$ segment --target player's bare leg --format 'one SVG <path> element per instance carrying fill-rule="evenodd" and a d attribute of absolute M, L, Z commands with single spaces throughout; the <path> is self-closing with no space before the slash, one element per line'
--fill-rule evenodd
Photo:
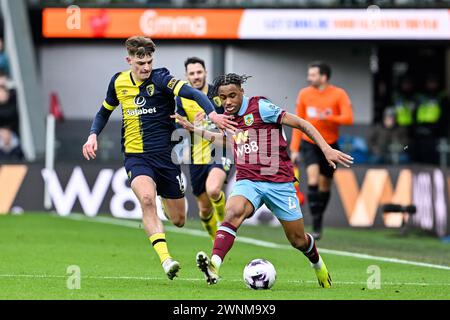
<path fill-rule="evenodd" d="M 184 197 L 177 199 L 173 199 L 161 198 L 165 212 L 168 218 L 175 226 L 179 227 L 183 227 L 185 223 L 186 215 L 185 197 Z"/>
<path fill-rule="evenodd" d="M 331 277 L 324 262 L 321 257 L 317 250 L 314 238 L 309 234 L 304 233 L 304 223 L 303 218 L 293 221 L 284 221 L 280 220 L 285 232 L 286 236 L 293 247 L 299 250 L 308 258 L 311 263 L 311 265 L 314 269 L 320 286 L 326 288 L 330 288 L 332 283 Z"/>
<path fill-rule="evenodd" d="M 310 165 L 306 168 L 307 178 L 308 185 L 318 185 L 319 183 L 320 169 L 319 164 L 313 164 L 311 165 Z"/>
<path fill-rule="evenodd" d="M 321 192 L 328 192 L 330 191 L 332 179 L 327 177 L 323 175 L 319 175 L 319 182 L 318 184 L 320 193 Z"/>
<path fill-rule="evenodd" d="M 222 189 L 226 179 L 226 173 L 221 169 L 217 168 L 213 168 L 209 173 L 207 178 L 205 188 L 206 186 L 206 192 L 208 196 L 211 200 L 217 219 L 220 223 L 224 220 L 225 212 L 225 204 L 226 200 L 225 195 Z"/>
<path fill-rule="evenodd" d="M 217 219 L 215 214 L 214 209 L 208 196 L 206 192 L 204 192 L 197 197 L 197 202 L 199 210 L 199 215 L 203 228 L 208 232 L 213 242 L 217 231 Z"/>
<path fill-rule="evenodd" d="M 164 270 L 168 277 L 171 280 L 175 277 L 180 268 L 179 263 L 173 260 L 168 251 L 163 225 L 156 212 L 156 185 L 152 178 L 143 175 L 141 176 L 137 176 L 131 183 L 131 187 L 140 202 L 143 214 L 143 218 L 142 218 L 144 229 L 154 249 L 157 253 L 159 257 Z"/>
<path fill-rule="evenodd" d="M 225 256 L 229 251 L 233 245 L 237 230 L 245 219 L 253 214 L 254 210 L 253 205 L 244 196 L 233 196 L 227 201 L 224 221 L 219 228 L 216 234 L 211 258 L 211 260 L 205 252 L 199 252 L 196 257 L 197 265 L 200 271 L 204 273 L 206 280 L 208 284 L 216 284 L 219 278 L 219 269 Z"/>
<path fill-rule="evenodd" d="M 154 234 L 163 232 L 163 225 L 156 212 L 156 185 L 152 178 L 142 175 L 134 178 L 131 184 L 131 187 L 137 198 L 141 206 L 143 213 L 143 218 L 142 218 L 144 229 L 146 233 L 149 237 Z"/>

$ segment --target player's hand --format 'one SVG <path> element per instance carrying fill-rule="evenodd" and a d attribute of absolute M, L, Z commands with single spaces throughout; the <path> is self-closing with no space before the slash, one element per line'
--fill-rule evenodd
<path fill-rule="evenodd" d="M 291 159 L 292 163 L 296 164 L 297 162 L 298 160 L 299 162 L 300 157 L 300 153 L 298 152 L 291 152 Z"/>
<path fill-rule="evenodd" d="M 324 150 L 324 154 L 330 166 L 334 169 L 338 168 L 337 167 L 336 163 L 338 163 L 348 168 L 352 163 L 353 165 L 353 157 L 338 150 L 337 150 L 330 147 L 325 151 Z"/>
<path fill-rule="evenodd" d="M 195 115 L 194 120 L 194 126 L 202 126 L 203 124 L 204 119 L 205 115 L 205 113 L 203 112 L 199 112 Z"/>
<path fill-rule="evenodd" d="M 233 117 L 234 116 L 229 115 L 219 114 L 218 115 L 216 111 L 212 112 L 208 115 L 211 120 L 211 121 L 215 123 L 218 129 L 220 129 L 223 133 L 223 130 L 228 129 L 235 131 L 238 124 L 236 122 L 232 121 Z"/>
<path fill-rule="evenodd" d="M 172 118 L 178 121 L 179 124 L 185 129 L 191 132 L 195 131 L 194 130 L 194 124 L 193 124 L 179 114 L 178 113 L 174 113 L 176 114 L 169 116 Z"/>
<path fill-rule="evenodd" d="M 90 135 L 89 136 L 85 144 L 84 144 L 82 149 L 83 155 L 87 160 L 94 159 L 96 158 L 96 153 L 98 146 L 97 139 L 97 135 L 94 133 Z"/>

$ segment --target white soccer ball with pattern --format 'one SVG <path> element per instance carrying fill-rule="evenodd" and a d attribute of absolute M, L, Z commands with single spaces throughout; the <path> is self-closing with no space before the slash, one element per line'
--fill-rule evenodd
<path fill-rule="evenodd" d="M 247 287 L 253 289 L 257 290 L 262 289 L 270 289 L 274 284 L 276 280 L 276 272 L 275 268 L 272 263 L 264 259 L 254 259 L 247 264 L 244 269 L 243 273 L 243 277 Z"/>

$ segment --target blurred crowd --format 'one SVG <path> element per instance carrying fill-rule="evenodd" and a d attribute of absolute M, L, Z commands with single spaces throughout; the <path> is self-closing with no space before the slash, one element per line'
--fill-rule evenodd
<path fill-rule="evenodd" d="M 449 147 L 448 138 L 450 134 L 448 125 L 450 104 L 447 92 L 443 89 L 443 85 L 438 76 L 430 73 L 419 81 L 411 76 L 406 74 L 399 79 L 395 91 L 389 95 L 383 82 L 378 83 L 378 98 L 374 105 L 380 112 L 381 116 L 377 119 L 367 140 L 366 147 L 362 146 L 367 154 L 363 162 L 375 164 L 404 164 L 411 163 L 441 165 L 446 165 L 446 161 Z"/>

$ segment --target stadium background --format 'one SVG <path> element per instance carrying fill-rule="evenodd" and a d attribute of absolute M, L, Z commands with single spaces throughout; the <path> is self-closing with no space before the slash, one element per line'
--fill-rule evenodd
<path fill-rule="evenodd" d="M 139 211 L 130 189 L 126 187 L 120 152 L 120 113 L 115 111 L 100 138 L 100 150 L 96 161 L 87 163 L 82 157 L 81 147 L 87 136 L 91 122 L 103 99 L 108 81 L 114 73 L 127 68 L 122 40 L 140 29 L 138 23 L 132 26 L 115 19 L 114 10 L 126 10 L 118 12 L 125 22 L 130 9 L 138 9 L 139 16 L 151 9 L 147 24 L 154 26 L 158 24 L 156 16 L 166 16 L 161 29 L 152 35 L 157 45 L 155 67 L 166 66 L 176 78 L 184 78 L 184 60 L 191 55 L 205 59 L 210 81 L 217 75 L 227 72 L 245 73 L 252 76 L 244 87 L 248 95 L 264 95 L 291 112 L 295 112 L 295 100 L 299 89 L 304 86 L 308 62 L 319 59 L 329 62 L 333 69 L 332 83 L 345 88 L 351 97 L 355 118 L 355 126 L 340 128 L 344 138 L 360 137 L 366 139 L 380 115 L 376 102 L 378 85 L 384 80 L 389 93 L 394 90 L 405 70 L 409 69 L 418 81 L 432 70 L 450 93 L 450 1 L 275 1 L 182 1 L 2 1 L 5 46 L 10 62 L 13 87 L 17 92 L 20 118 L 20 136 L 25 157 L 24 161 L 5 161 L 0 164 L 0 214 L 51 212 L 64 216 L 80 213 L 88 216 L 109 215 L 119 218 L 139 219 Z M 338 169 L 325 219 L 326 227 L 362 228 L 369 230 L 401 227 L 403 219 L 401 215 L 382 216 L 381 207 L 382 203 L 416 204 L 417 212 L 406 224 L 424 231 L 426 235 L 447 241 L 450 234 L 450 171 L 448 167 L 448 152 L 442 152 L 440 166 L 413 164 L 372 165 L 358 162 L 351 170 Z M 188 14 L 209 20 L 229 9 L 249 12 L 250 18 L 237 33 L 236 20 L 223 18 L 217 29 L 228 34 L 217 36 L 201 23 L 191 28 L 206 28 L 201 35 L 186 31 L 184 21 L 181 27 L 169 27 L 185 14 L 187 8 L 198 10 Z M 45 147 L 46 119 L 49 109 L 56 106 L 63 112 L 64 120 L 56 122 L 55 171 L 45 169 Z M 197 211 L 186 171 L 188 218 L 197 220 Z M 271 215 L 263 209 L 249 224 L 278 225 Z M 81 26 L 70 28 L 66 21 L 78 12 L 82 15 Z M 45 181 L 52 200 L 50 208 L 44 206 Z M 368 21 L 369 26 L 357 27 L 359 15 Z M 122 34 L 107 33 L 110 25 L 115 25 Z M 307 204 L 303 208 L 307 226 L 310 221 Z M 252 28 L 257 21 L 264 21 L 265 29 Z M 349 24 L 339 29 L 338 19 Z M 306 191 L 306 182 L 301 178 L 301 189 Z M 343 149 L 357 156 L 357 150 Z M 350 193 L 352 197 L 342 197 L 342 193 Z M 396 16 L 383 17 L 391 11 Z M 314 21 L 315 13 L 322 17 Z M 291 131 L 285 129 L 289 140 Z M 169 13 L 164 9 L 177 9 Z"/>

